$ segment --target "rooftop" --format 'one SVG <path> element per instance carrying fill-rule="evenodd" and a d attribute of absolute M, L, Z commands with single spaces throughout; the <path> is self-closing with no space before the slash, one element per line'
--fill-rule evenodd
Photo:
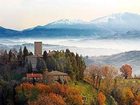
<path fill-rule="evenodd" d="M 42 78 L 44 76 L 40 73 L 27 73 L 26 76 L 28 78 Z"/>
<path fill-rule="evenodd" d="M 50 76 L 68 76 L 68 74 L 63 72 L 57 71 L 51 71 L 50 73 L 49 71 L 47 75 Z"/>

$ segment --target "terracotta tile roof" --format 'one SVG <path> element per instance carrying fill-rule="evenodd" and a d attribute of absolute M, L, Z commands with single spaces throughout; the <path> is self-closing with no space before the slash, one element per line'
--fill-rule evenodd
<path fill-rule="evenodd" d="M 43 78 L 43 75 L 39 73 L 27 73 L 26 76 L 28 78 Z"/>

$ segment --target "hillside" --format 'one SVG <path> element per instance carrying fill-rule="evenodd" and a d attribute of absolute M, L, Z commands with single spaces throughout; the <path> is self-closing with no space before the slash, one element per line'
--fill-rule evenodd
<path fill-rule="evenodd" d="M 128 64 L 132 65 L 134 72 L 134 74 L 140 73 L 140 69 L 139 71 L 140 65 L 140 51 L 129 51 L 131 52 L 126 52 L 122 53 L 109 56 L 92 57 L 86 58 L 85 57 L 85 61 L 87 65 L 96 64 L 106 64 L 113 65 L 119 68 L 124 64 Z"/>

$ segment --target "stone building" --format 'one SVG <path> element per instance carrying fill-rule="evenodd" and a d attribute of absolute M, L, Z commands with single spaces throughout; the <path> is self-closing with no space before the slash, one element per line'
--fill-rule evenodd
<path fill-rule="evenodd" d="M 42 57 L 42 42 L 34 42 L 34 52 L 35 56 Z"/>
<path fill-rule="evenodd" d="M 36 68 L 38 60 L 42 61 L 43 62 L 44 62 L 42 54 L 42 42 L 34 42 L 34 55 L 30 55 L 26 57 L 26 68 L 31 62 L 32 67 L 32 71 L 37 71 L 37 68 Z"/>
<path fill-rule="evenodd" d="M 67 73 L 62 72 L 58 71 L 53 71 L 49 72 L 46 70 L 43 75 L 43 77 L 46 83 L 51 83 L 58 82 L 62 84 L 63 84 L 67 83 L 70 79 L 70 78 Z"/>
<path fill-rule="evenodd" d="M 31 63 L 32 67 L 32 70 L 35 71 L 36 71 L 37 59 L 38 57 L 34 55 L 29 55 L 31 56 L 27 56 L 26 59 L 26 66 Z"/>

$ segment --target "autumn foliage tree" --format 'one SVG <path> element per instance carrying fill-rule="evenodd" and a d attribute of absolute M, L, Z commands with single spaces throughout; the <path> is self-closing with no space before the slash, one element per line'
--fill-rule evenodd
<path fill-rule="evenodd" d="M 137 101 L 134 101 L 132 105 L 140 105 L 140 102 L 136 100 Z"/>
<path fill-rule="evenodd" d="M 109 65 L 105 65 L 104 67 L 103 65 L 101 69 L 102 73 L 102 79 L 103 77 L 102 82 L 100 88 L 103 92 L 104 90 L 104 92 L 106 95 L 110 94 L 112 89 L 114 88 L 115 80 L 114 80 L 118 74 L 118 70 L 114 67 Z"/>
<path fill-rule="evenodd" d="M 85 72 L 86 72 L 87 77 L 91 77 L 91 78 L 94 88 L 97 88 L 95 89 L 100 90 L 102 87 L 102 90 L 106 92 L 108 94 L 109 92 L 112 88 L 114 82 L 113 82 L 115 77 L 118 75 L 118 71 L 115 67 L 108 65 L 100 66 L 94 65 L 92 65 L 88 67 Z"/>
<path fill-rule="evenodd" d="M 125 78 L 126 80 L 129 76 L 130 78 L 132 74 L 132 67 L 130 65 L 126 64 L 124 65 L 120 68 L 121 73 L 122 71 L 122 76 L 126 77 Z"/>
<path fill-rule="evenodd" d="M 43 95 L 39 95 L 38 99 L 35 101 L 29 102 L 29 105 L 66 105 L 66 104 L 61 96 L 53 93 L 51 93 L 47 95 L 41 94 Z"/>
<path fill-rule="evenodd" d="M 92 66 L 87 67 L 84 73 L 86 78 L 85 77 L 86 81 L 90 82 L 93 86 L 94 88 L 98 89 L 99 88 L 102 77 L 101 66 L 94 65 L 90 65 Z M 88 78 L 87 79 L 87 77 L 88 77 Z"/>
<path fill-rule="evenodd" d="M 105 105 L 106 97 L 102 92 L 99 92 L 97 98 L 98 104 L 101 105 Z"/>
<path fill-rule="evenodd" d="M 18 100 L 21 96 L 21 95 L 25 97 L 21 97 L 26 99 L 28 100 L 28 104 L 31 105 L 83 105 L 82 97 L 80 92 L 81 91 L 77 89 L 68 85 L 62 85 L 58 83 L 56 83 L 48 85 L 42 83 L 38 83 L 34 85 L 33 85 L 29 83 L 24 83 L 16 87 L 16 91 L 17 95 L 16 94 L 17 100 L 17 101 L 21 101 L 19 100 Z"/>
<path fill-rule="evenodd" d="M 130 88 L 126 87 L 122 89 L 122 92 L 123 98 L 125 102 L 125 103 L 129 104 L 132 103 L 133 99 L 134 101 L 134 95 Z"/>

